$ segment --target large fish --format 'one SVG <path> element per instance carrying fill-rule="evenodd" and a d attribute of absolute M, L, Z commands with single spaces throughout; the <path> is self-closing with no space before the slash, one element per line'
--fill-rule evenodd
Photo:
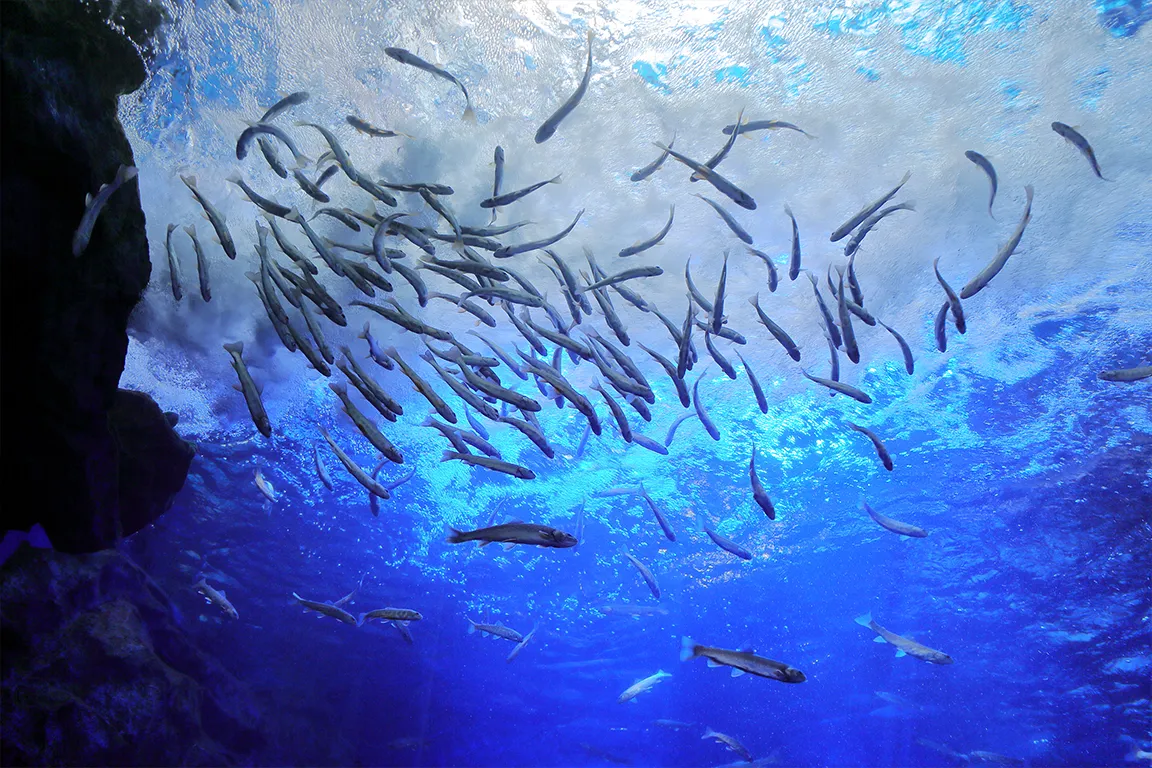
<path fill-rule="evenodd" d="M 481 546 L 493 543 L 532 545 L 550 548 L 569 548 L 578 543 L 575 537 L 570 534 L 548 526 L 521 522 L 508 523 L 470 531 L 462 531 L 452 527 L 446 540 L 450 543 L 459 543 L 475 541 Z"/>
<path fill-rule="evenodd" d="M 873 620 L 871 613 L 855 618 L 855 622 L 874 631 L 884 640 L 897 648 L 896 657 L 908 655 L 930 663 L 945 665 L 952 664 L 953 660 L 949 655 L 921 644 L 912 640 L 893 633 L 879 625 Z"/>
<path fill-rule="evenodd" d="M 709 666 L 726 666 L 731 668 L 733 678 L 747 673 L 788 683 L 799 683 L 807 681 L 804 673 L 786 664 L 755 655 L 750 651 L 736 651 L 700 645 L 687 636 L 681 639 L 681 661 L 687 661 L 699 657 L 707 658 Z"/>

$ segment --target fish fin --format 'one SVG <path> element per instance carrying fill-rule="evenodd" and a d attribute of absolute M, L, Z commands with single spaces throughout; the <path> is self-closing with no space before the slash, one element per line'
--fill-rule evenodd
<path fill-rule="evenodd" d="M 870 626 L 873 621 L 872 616 L 870 612 L 865 614 L 857 617 L 853 620 L 858 624 L 865 627 L 871 628 Z"/>
<path fill-rule="evenodd" d="M 707 660 L 707 667 L 714 668 L 723 666 L 709 657 Z"/>
<path fill-rule="evenodd" d="M 734 678 L 742 676 L 747 673 L 743 670 L 735 667 L 732 667 L 730 676 Z"/>
<path fill-rule="evenodd" d="M 458 543 L 461 541 L 462 531 L 448 525 L 447 532 L 446 541 L 450 543 Z"/>
<path fill-rule="evenodd" d="M 486 546 L 492 542 L 489 541 L 483 540 L 477 542 L 479 548 L 482 548 Z"/>
<path fill-rule="evenodd" d="M 469 103 L 462 115 L 462 120 L 471 124 L 475 124 L 477 121 L 476 115 L 474 110 Z"/>
<path fill-rule="evenodd" d="M 293 592 L 292 595 L 295 599 L 299 601 L 303 601 L 303 597 L 302 599 L 297 593 Z"/>
<path fill-rule="evenodd" d="M 896 654 L 896 658 L 900 658 L 906 656 L 907 656 L 907 654 L 904 650 L 900 649 L 897 649 Z"/>
<path fill-rule="evenodd" d="M 502 545 L 505 552 L 512 549 L 517 544 L 513 542 L 506 542 Z"/>
<path fill-rule="evenodd" d="M 873 642 L 883 644 L 887 642 L 882 636 L 877 635 L 873 640 Z"/>
<path fill-rule="evenodd" d="M 687 661 L 696 656 L 695 650 L 696 646 L 695 642 L 689 636 L 683 636 L 681 639 L 680 661 Z"/>

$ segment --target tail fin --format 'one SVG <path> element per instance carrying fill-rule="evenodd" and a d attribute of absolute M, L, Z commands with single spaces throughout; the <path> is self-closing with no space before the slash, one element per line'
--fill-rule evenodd
<path fill-rule="evenodd" d="M 857 617 L 853 620 L 859 625 L 870 628 L 873 621 L 872 616 L 870 612 L 865 614 Z"/>
<path fill-rule="evenodd" d="M 477 122 L 476 115 L 470 103 L 469 103 L 466 108 L 462 116 L 462 120 L 469 123 L 474 124 Z"/>
<path fill-rule="evenodd" d="M 129 166 L 121 165 L 118 170 L 117 177 L 118 182 L 121 184 L 136 177 L 138 172 L 137 168 L 133 166 Z"/>
<path fill-rule="evenodd" d="M 463 532 L 450 526 L 448 528 L 448 534 L 445 539 L 449 543 L 459 543 L 463 541 Z"/>
<path fill-rule="evenodd" d="M 477 631 L 476 628 L 476 622 L 472 621 L 470 618 L 466 617 L 469 622 L 468 634 L 473 634 Z"/>
<path fill-rule="evenodd" d="M 242 354 L 243 350 L 243 341 L 235 341 L 237 342 L 227 343 L 222 346 L 226 351 L 230 352 L 234 352 L 238 354 Z"/>
<path fill-rule="evenodd" d="M 696 645 L 693 639 L 687 636 L 683 636 L 681 639 L 681 645 L 680 658 L 681 662 L 690 660 L 696 656 Z"/>
<path fill-rule="evenodd" d="M 370 330 L 370 322 L 365 322 L 363 331 L 359 334 L 358 338 L 365 339 L 369 338 Z"/>
<path fill-rule="evenodd" d="M 357 621 L 356 626 L 359 627 L 363 625 L 365 621 L 366 612 L 361 612 L 357 617 Z"/>

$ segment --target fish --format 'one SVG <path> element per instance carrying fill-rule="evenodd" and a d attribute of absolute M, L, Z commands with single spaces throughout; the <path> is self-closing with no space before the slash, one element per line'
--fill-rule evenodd
<path fill-rule="evenodd" d="M 939 257 L 936 257 L 933 262 L 934 271 L 938 281 L 945 292 L 948 300 L 948 304 L 958 332 L 962 334 L 966 332 L 966 323 L 964 314 L 960 299 L 944 279 L 941 274 L 938 267 Z"/>
<path fill-rule="evenodd" d="M 748 302 L 754 306 L 761 322 L 788 353 L 793 360 L 799 362 L 801 358 L 801 354 L 799 349 L 789 334 L 769 318 L 759 305 L 758 293 Z"/>
<path fill-rule="evenodd" d="M 326 466 L 319 455 L 318 446 L 314 445 L 314 464 L 317 475 L 321 481 L 329 490 L 333 490 L 334 488 L 329 472 Z"/>
<path fill-rule="evenodd" d="M 714 169 L 726 158 L 734 145 L 737 134 L 732 134 L 730 137 L 715 154 L 704 163 L 707 168 Z M 690 176 L 690 182 L 700 181 L 702 177 L 699 173 L 695 173 Z M 743 123 L 743 109 L 741 109 L 738 115 L 737 124 Z"/>
<path fill-rule="evenodd" d="M 344 277 L 344 271 L 324 240 L 312 228 L 305 217 L 301 215 L 297 209 L 293 208 L 288 213 L 285 218 L 300 225 L 307 237 L 322 259 L 337 276 Z"/>
<path fill-rule="evenodd" d="M 754 241 L 751 235 L 737 222 L 733 216 L 718 203 L 703 195 L 696 194 L 696 196 L 710 205 L 728 227 L 737 237 L 748 245 L 752 245 Z"/>
<path fill-rule="evenodd" d="M 383 455 L 391 461 L 401 465 L 404 461 L 401 453 L 355 405 L 348 395 L 346 386 L 340 382 L 331 382 L 328 387 L 338 396 L 342 403 L 343 409 L 366 439 Z"/>
<path fill-rule="evenodd" d="M 527 187 L 517 190 L 493 196 L 480 202 L 480 207 L 490 209 L 506 206 L 549 184 L 558 184 L 561 180 L 561 174 L 550 179 L 538 182 Z"/>
<path fill-rule="evenodd" d="M 499 197 L 503 179 L 505 160 L 505 154 L 504 150 L 501 146 L 497 145 L 494 150 L 494 157 L 493 161 L 494 171 L 494 180 L 491 198 Z M 499 209 L 493 206 L 490 223 L 494 223 Z"/>
<path fill-rule="evenodd" d="M 575 91 L 538 129 L 534 138 L 535 144 L 540 144 L 552 137 L 562 121 L 576 108 L 586 93 L 590 82 L 592 67 L 592 48 L 593 32 L 590 28 L 587 32 L 587 58 L 585 70 L 579 85 Z"/>
<path fill-rule="evenodd" d="M 657 171 L 663 164 L 669 155 L 667 151 L 663 151 L 656 159 L 647 165 L 633 173 L 630 178 L 632 182 L 639 182 L 644 180 Z M 675 132 L 668 144 L 669 147 L 673 146 L 676 138 Z"/>
<path fill-rule="evenodd" d="M 436 428 L 452 445 L 454 451 L 464 454 L 469 454 L 470 452 L 467 445 L 460 436 L 459 430 L 449 425 L 439 422 L 430 416 L 425 419 L 421 426 Z"/>
<path fill-rule="evenodd" d="M 458 419 L 454 412 L 432 387 L 403 360 L 395 347 L 390 347 L 383 351 L 400 367 L 402 371 L 412 382 L 417 391 L 425 398 L 442 417 L 452 424 L 456 424 Z"/>
<path fill-rule="evenodd" d="M 729 735 L 715 731 L 709 727 L 706 727 L 706 731 L 701 738 L 706 739 L 710 738 L 722 744 L 732 751 L 739 755 L 742 759 L 749 763 L 754 761 L 751 754 L 738 740 Z"/>
<path fill-rule="evenodd" d="M 471 387 L 488 396 L 505 402 L 523 411 L 536 412 L 541 411 L 541 406 L 536 400 L 521 393 L 492 382 L 474 373 L 469 366 L 465 364 L 459 359 L 460 354 L 457 350 L 456 356 L 458 365 L 465 379 Z"/>
<path fill-rule="evenodd" d="M 687 661 L 699 657 L 707 659 L 709 666 L 726 666 L 732 668 L 732 677 L 738 677 L 746 673 L 787 683 L 801 683 L 807 680 L 803 672 L 783 663 L 755 655 L 752 651 L 735 651 L 696 644 L 690 637 L 682 637 L 681 642 L 680 661 Z"/>
<path fill-rule="evenodd" d="M 357 619 L 345 610 L 329 603 L 325 603 L 303 599 L 294 591 L 291 596 L 304 608 L 338 620 L 344 623 L 355 626 L 359 625 Z"/>
<path fill-rule="evenodd" d="M 766 130 L 789 129 L 800 133 L 810 139 L 818 138 L 792 123 L 778 120 L 768 120 L 751 120 L 725 126 L 722 130 L 724 135 L 730 135 L 735 131 L 741 135 L 756 131 Z"/>
<path fill-rule="evenodd" d="M 741 362 L 752 389 L 758 405 L 762 413 L 767 414 L 768 410 L 768 405 L 762 388 L 757 378 L 747 362 L 737 349 L 736 353 Z"/>
<path fill-rule="evenodd" d="M 1133 382 L 1152 377 L 1152 365 L 1143 365 L 1130 368 L 1105 370 L 1098 373 L 1098 379 L 1111 382 Z"/>
<path fill-rule="evenodd" d="M 408 623 L 401 621 L 390 622 L 398 631 L 407 644 L 414 644 L 414 638 L 408 627 Z"/>
<path fill-rule="evenodd" d="M 642 434 L 634 432 L 632 436 L 632 443 L 638 445 L 661 455 L 668 455 L 669 451 L 665 445 Z"/>
<path fill-rule="evenodd" d="M 520 654 L 530 641 L 538 629 L 538 624 L 533 626 L 533 628 L 513 649 L 506 658 L 506 663 L 510 663 L 512 661 Z"/>
<path fill-rule="evenodd" d="M 668 609 L 659 606 L 621 604 L 610 604 L 597 607 L 597 610 L 608 615 L 619 615 L 637 617 L 642 617 L 661 616 L 668 615 Z"/>
<path fill-rule="evenodd" d="M 676 365 L 667 358 L 648 347 L 638 342 L 638 345 L 655 360 L 659 363 L 673 383 L 675 387 L 680 401 L 685 408 L 691 406 L 691 398 L 688 391 L 687 386 L 682 377 L 678 376 Z"/>
<path fill-rule="evenodd" d="M 182 300 L 183 292 L 182 286 L 175 253 L 172 244 L 171 236 L 177 225 L 169 223 L 167 227 L 165 244 L 170 276 L 171 289 L 174 299 L 178 302 Z"/>
<path fill-rule="evenodd" d="M 640 494 L 647 505 L 652 512 L 667 539 L 673 542 L 677 540 L 674 532 L 667 520 L 653 499 L 647 493 L 642 481 L 639 486 L 640 490 Z"/>
<path fill-rule="evenodd" d="M 468 331 L 468 333 L 475 336 L 483 342 L 501 361 L 506 366 L 515 374 L 523 380 L 527 380 L 527 376 L 516 362 L 503 349 L 480 334 L 473 331 Z"/>
<path fill-rule="evenodd" d="M 227 180 L 236 185 L 245 193 L 249 200 L 268 213 L 274 216 L 286 217 L 293 209 L 278 203 L 262 196 L 250 187 L 237 172 L 229 176 Z"/>
<path fill-rule="evenodd" d="M 501 624 L 496 624 L 478 623 L 466 617 L 469 622 L 468 634 L 474 634 L 478 632 L 517 643 L 522 643 L 525 637 L 520 633 L 512 629 Z"/>
<path fill-rule="evenodd" d="M 664 442 L 665 447 L 670 447 L 679 426 L 687 420 L 696 416 L 695 412 L 689 412 L 683 414 L 673 421 L 668 430 Z"/>
<path fill-rule="evenodd" d="M 197 187 L 196 177 L 182 175 L 180 178 L 193 194 L 203 209 L 217 235 L 220 244 L 230 259 L 236 259 L 237 255 L 235 244 L 227 227 L 225 219 L 219 212 L 200 192 Z"/>
<path fill-rule="evenodd" d="M 361 229 L 359 222 L 347 212 L 338 208 L 332 207 L 321 207 L 315 211 L 310 218 L 313 220 L 318 216 L 325 215 L 335 219 L 354 231 L 358 233 Z"/>
<path fill-rule="evenodd" d="M 746 210 L 756 210 L 756 202 L 752 197 L 717 172 L 673 150 L 668 146 L 654 142 L 655 146 L 665 151 L 680 162 L 696 171 L 702 179 L 709 182 L 715 189 L 728 197 L 735 203 Z"/>
<path fill-rule="evenodd" d="M 898 193 L 910 178 L 912 171 L 908 171 L 899 183 L 887 193 L 873 202 L 866 205 L 831 234 L 830 241 L 837 242 L 845 237 Z"/>
<path fill-rule="evenodd" d="M 500 417 L 500 421 L 513 426 L 532 441 L 548 459 L 554 458 L 555 452 L 535 420 L 520 419 L 510 416 L 504 415 Z M 532 416 L 532 412 L 523 412 L 526 417 Z"/>
<path fill-rule="evenodd" d="M 277 244 L 286 255 L 309 275 L 316 275 L 319 269 L 293 245 L 286 237 L 277 223 L 275 217 L 268 216 L 267 220 Z"/>
<path fill-rule="evenodd" d="M 946 301 L 937 313 L 934 322 L 934 335 L 937 347 L 940 352 L 946 352 L 947 347 L 946 321 L 948 314 L 950 304 Z"/>
<path fill-rule="evenodd" d="M 983 155 L 972 150 L 967 150 L 964 154 L 966 158 L 980 168 L 987 176 L 990 182 L 991 190 L 988 206 L 989 215 L 994 217 L 992 213 L 993 204 L 997 193 L 997 177 L 996 172 L 991 162 Z"/>
<path fill-rule="evenodd" d="M 277 499 L 273 487 L 264 477 L 260 468 L 256 468 L 254 475 L 254 482 L 260 492 L 269 501 L 274 503 Z"/>
<path fill-rule="evenodd" d="M 640 574 L 655 598 L 659 599 L 661 595 L 659 586 L 654 576 L 647 566 L 646 566 L 626 550 L 621 550 L 621 554 L 633 565 Z"/>
<path fill-rule="evenodd" d="M 523 479 L 535 479 L 536 475 L 532 470 L 516 464 L 486 456 L 480 456 L 456 452 L 444 452 L 441 461 L 459 460 L 475 466 L 479 466 Z"/>
<path fill-rule="evenodd" d="M 698 390 L 700 382 L 705 374 L 703 372 L 697 379 L 693 387 L 693 399 L 697 415 L 711 438 L 716 441 L 720 440 L 720 432 L 716 426 L 709 417 L 700 398 Z"/>
<path fill-rule="evenodd" d="M 364 329 L 358 337 L 366 340 L 369 347 L 369 355 L 371 359 L 379 365 L 387 370 L 393 370 L 394 364 L 380 347 L 378 342 L 372 334 L 371 327 L 369 322 L 365 322 Z"/>
<path fill-rule="evenodd" d="M 336 454 L 338 458 L 353 477 L 367 490 L 372 494 L 386 500 L 390 498 L 389 491 L 357 465 L 339 446 L 332 438 L 325 427 L 321 425 L 317 425 L 322 436 Z"/>
<path fill-rule="evenodd" d="M 373 311 L 397 325 L 418 335 L 425 335 L 441 341 L 451 341 L 451 333 L 429 326 L 406 312 L 397 304 L 393 301 L 389 300 L 392 306 L 386 307 L 354 299 L 350 304 L 367 308 Z"/>
<path fill-rule="evenodd" d="M 262 134 L 271 135 L 284 144 L 294 156 L 297 168 L 302 168 L 311 164 L 311 160 L 301 152 L 290 136 L 282 129 L 277 126 L 261 122 L 255 123 L 249 122 L 248 126 L 239 136 L 236 147 L 236 160 L 243 160 L 248 154 L 252 141 Z"/>
<path fill-rule="evenodd" d="M 476 123 L 476 116 L 468 93 L 462 82 L 452 74 L 435 66 L 403 48 L 393 47 L 388 47 L 384 49 L 386 55 L 396 61 L 416 68 L 453 83 L 460 89 L 466 101 L 466 107 L 462 115 L 463 120 L 470 123 Z"/>
<path fill-rule="evenodd" d="M 98 217 L 112 195 L 124 184 L 137 176 L 137 169 L 132 166 L 120 165 L 112 182 L 101 185 L 95 196 L 90 194 L 85 197 L 85 210 L 72 239 L 72 252 L 74 257 L 79 257 L 88 246 Z"/>
<path fill-rule="evenodd" d="M 449 528 L 449 534 L 446 540 L 450 543 L 478 542 L 481 547 L 493 542 L 539 546 L 547 548 L 570 548 L 578 543 L 574 536 L 558 529 L 543 525 L 518 521 L 511 522 L 470 531 L 463 531 L 453 528 Z M 487 457 L 473 457 L 478 459 Z"/>
<path fill-rule="evenodd" d="M 873 444 L 875 449 L 885 468 L 891 472 L 893 469 L 893 462 L 889 453 L 884 445 L 877 435 L 869 429 L 851 422 L 846 422 L 850 428 L 864 435 L 870 439 Z"/>
<path fill-rule="evenodd" d="M 831 379 L 827 379 L 813 376 L 805 370 L 801 371 L 805 377 L 814 382 L 830 389 L 836 392 L 847 395 L 860 402 L 866 404 L 872 403 L 872 399 L 868 394 L 853 386 Z"/>
<path fill-rule="evenodd" d="M 368 611 L 360 614 L 358 618 L 358 624 L 362 624 L 368 620 L 379 619 L 387 621 L 394 621 L 409 622 L 422 620 L 423 616 L 417 611 L 411 609 L 391 608 L 382 608 Z"/>
<path fill-rule="evenodd" d="M 771 520 L 775 520 L 776 516 L 774 506 L 759 479 L 757 475 L 755 466 L 756 456 L 756 447 L 753 446 L 749 467 L 750 481 L 753 493 L 754 499 L 766 515 Z"/>
<path fill-rule="evenodd" d="M 713 334 L 720 333 L 724 320 L 723 310 L 727 278 L 727 267 L 728 255 L 726 251 L 723 258 L 723 264 L 721 273 L 718 282 L 712 307 L 708 310 L 711 314 L 710 325 L 710 329 Z"/>
<path fill-rule="evenodd" d="M 855 232 L 845 247 L 845 256 L 851 257 L 857 252 L 865 236 L 882 220 L 893 213 L 900 211 L 915 211 L 914 203 L 906 202 L 885 207 L 868 217 Z"/>
<path fill-rule="evenodd" d="M 634 700 L 636 696 L 651 690 L 654 686 L 666 678 L 671 677 L 670 674 L 661 670 L 656 673 L 645 678 L 639 679 L 635 682 L 618 696 L 617 703 L 624 703 L 631 700 Z"/>
<path fill-rule="evenodd" d="M 654 265 L 649 266 L 633 267 L 603 278 L 595 282 L 585 286 L 583 290 L 592 291 L 628 280 L 647 277 L 653 277 L 662 275 L 664 271 L 661 267 Z"/>
<path fill-rule="evenodd" d="M 876 523 L 887 530 L 900 535 L 912 538 L 923 538 L 927 536 L 928 532 L 916 526 L 898 521 L 875 512 L 863 499 L 861 502 L 861 509 L 866 512 Z"/>
<path fill-rule="evenodd" d="M 331 370 L 328 364 L 325 360 L 312 346 L 306 337 L 297 332 L 294 326 L 289 322 L 285 327 L 285 329 L 291 337 L 293 342 L 306 358 L 311 366 L 318 372 L 328 378 L 331 374 Z"/>
<path fill-rule="evenodd" d="M 1052 130 L 1076 147 L 1086 158 L 1089 162 L 1093 173 L 1102 180 L 1113 181 L 1102 176 L 1101 170 L 1093 149 L 1086 138 L 1071 126 L 1060 122 L 1051 122 Z"/>
<path fill-rule="evenodd" d="M 234 388 L 242 392 L 251 417 L 258 430 L 266 437 L 271 437 L 272 427 L 260 397 L 261 389 L 252 378 L 242 358 L 243 348 L 243 342 L 239 341 L 225 344 L 222 347 L 230 354 L 232 365 L 238 376 L 240 384 Z"/>
<path fill-rule="evenodd" d="M 712 340 L 712 334 L 706 330 L 704 335 L 706 348 L 713 359 L 719 366 L 724 373 L 731 379 L 737 378 L 737 374 L 734 367 L 719 351 L 715 346 Z"/>
<path fill-rule="evenodd" d="M 212 298 L 210 280 L 210 275 L 208 269 L 208 262 L 193 225 L 188 225 L 184 229 L 192 241 L 197 262 L 197 268 L 201 298 L 206 302 L 210 302 Z"/>
<path fill-rule="evenodd" d="M 914 372 L 914 359 L 910 347 L 901 335 L 894 329 L 886 324 L 882 321 L 878 321 L 896 340 L 901 349 L 907 374 L 912 376 Z"/>
<path fill-rule="evenodd" d="M 227 598 L 225 590 L 217 590 L 207 583 L 204 578 L 201 578 L 192 586 L 205 597 L 208 602 L 217 606 L 228 616 L 234 619 L 238 619 L 238 612 L 234 606 Z"/>
<path fill-rule="evenodd" d="M 789 268 L 788 274 L 791 281 L 795 281 L 800 273 L 801 265 L 801 246 L 797 222 L 791 209 L 786 203 L 784 210 L 791 220 L 792 230 L 792 235 Z"/>
<path fill-rule="evenodd" d="M 328 344 L 318 320 L 307 302 L 300 301 L 298 305 L 304 318 L 305 322 L 310 334 L 316 343 L 321 356 L 326 363 L 331 364 L 335 361 L 335 357 Z"/>
<path fill-rule="evenodd" d="M 960 290 L 960 299 L 968 299 L 975 295 L 991 281 L 1001 270 L 1018 245 L 1031 218 L 1031 210 L 1033 199 L 1033 188 L 1030 184 L 1025 187 L 1026 197 L 1026 205 L 1024 213 L 1014 232 L 992 260 L 982 271 Z"/>
<path fill-rule="evenodd" d="M 752 557 L 751 553 L 741 546 L 730 539 L 716 532 L 707 522 L 702 520 L 702 525 L 705 532 L 712 541 L 722 549 L 746 561 L 750 561 Z"/>
<path fill-rule="evenodd" d="M 844 347 L 847 357 L 854 363 L 860 363 L 860 354 L 851 320 L 851 314 L 847 307 L 847 293 L 845 289 L 845 280 L 844 273 L 840 273 L 839 288 L 837 293 L 839 322 Z"/>
<path fill-rule="evenodd" d="M 522 253 L 544 249 L 566 237 L 576 225 L 586 210 L 581 209 L 570 224 L 564 229 L 555 235 L 537 241 L 533 241 L 512 246 L 502 246 L 492 254 L 494 258 L 507 258 Z"/>
<path fill-rule="evenodd" d="M 778 273 L 777 269 L 770 256 L 765 253 L 754 248 L 748 247 L 748 252 L 760 258 L 765 264 L 769 273 L 769 278 L 768 287 L 770 292 L 775 292 L 779 282 Z"/>
<path fill-rule="evenodd" d="M 872 618 L 871 614 L 867 613 L 855 619 L 855 622 L 874 631 L 883 639 L 897 648 L 897 658 L 908 655 L 930 663 L 945 665 L 952 664 L 953 660 L 949 655 L 916 642 L 891 632 L 877 624 Z"/>
<path fill-rule="evenodd" d="M 363 133 L 371 137 L 380 138 L 388 138 L 407 135 L 395 131 L 379 128 L 356 116 L 349 114 L 346 118 L 346 122 L 359 132 Z"/>
<path fill-rule="evenodd" d="M 298 91 L 288 95 L 278 101 L 264 113 L 259 122 L 266 123 L 278 116 L 288 109 L 303 103 L 309 100 L 310 94 L 305 91 Z"/>
<path fill-rule="evenodd" d="M 818 308 L 825 322 L 825 325 L 834 345 L 839 349 L 843 344 L 840 331 L 836 325 L 819 289 L 816 277 L 811 272 L 807 272 L 812 284 L 815 298 L 817 302 Z"/>

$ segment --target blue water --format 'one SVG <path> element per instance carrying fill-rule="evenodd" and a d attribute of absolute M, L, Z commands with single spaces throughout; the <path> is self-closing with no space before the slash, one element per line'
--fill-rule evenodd
<path fill-rule="evenodd" d="M 265 765 L 710 766 L 741 758 L 703 735 L 707 727 L 736 737 L 760 763 L 786 766 L 1115 765 L 1152 738 L 1152 528 L 1152 396 L 1148 385 L 1100 382 L 1098 371 L 1147 364 L 1152 344 L 1152 235 L 1147 197 L 1146 92 L 1117 107 L 1114 93 L 1134 76 L 1116 61 L 1149 65 L 1145 8 L 1138 3 L 1097 3 L 1096 8 L 974 2 L 838 6 L 802 27 L 770 7 L 748 22 L 742 8 L 699 10 L 682 24 L 692 50 L 646 43 L 643 25 L 598 9 L 613 58 L 600 66 L 629 100 L 580 106 L 584 119 L 530 156 L 538 108 L 525 117 L 495 95 L 554 74 L 559 56 L 574 60 L 585 23 L 565 9 L 517 27 L 503 59 L 462 53 L 492 31 L 476 20 L 452 47 L 453 8 L 410 9 L 412 17 L 333 6 L 255 4 L 238 19 L 221 3 L 200 4 L 182 19 L 144 92 L 126 107 L 155 245 L 153 287 L 136 321 L 125 384 L 151 391 L 200 450 L 173 509 L 125 546 L 174 598 L 188 631 L 258 695 L 274 738 L 255 760 Z M 385 483 L 415 472 L 373 516 L 367 496 L 319 439 L 314 423 L 324 424 L 359 464 L 371 470 L 378 457 L 336 407 L 325 379 L 279 348 L 242 272 L 251 265 L 215 261 L 216 302 L 172 305 L 163 253 L 163 224 L 199 215 L 174 175 L 197 168 L 248 241 L 254 210 L 224 184 L 241 121 L 297 86 L 314 92 L 307 115 L 335 126 L 348 111 L 422 134 L 381 163 L 398 178 L 452 180 L 459 199 L 486 196 L 493 142 L 508 143 L 514 185 L 550 177 L 564 155 L 566 179 L 525 215 L 549 233 L 586 203 L 593 221 L 557 248 L 575 265 L 590 242 L 609 272 L 618 268 L 611 252 L 660 227 L 672 199 L 686 242 L 655 252 L 668 273 L 648 292 L 675 321 L 683 317 L 682 261 L 693 252 L 695 281 L 711 295 L 724 247 L 711 213 L 693 220 L 681 167 L 665 166 L 654 204 L 622 172 L 653 159 L 651 145 L 694 119 L 715 135 L 741 105 L 822 103 L 804 116 L 830 158 L 819 174 L 790 172 L 789 135 L 741 143 L 721 170 L 755 182 L 760 212 L 742 217 L 782 270 L 780 291 L 769 296 L 760 262 L 733 266 L 728 312 L 750 343 L 740 349 L 767 391 L 768 413 L 759 412 L 743 368 L 731 382 L 712 364 L 698 335 L 700 393 L 722 436 L 713 442 L 694 418 L 681 425 L 667 457 L 621 441 L 584 365 L 563 369 L 598 405 L 605 432 L 577 456 L 585 419 L 547 403 L 539 418 L 557 454 L 551 461 L 513 429 L 489 424 L 496 448 L 538 475 L 529 482 L 439 461 L 448 443 L 420 424 L 429 409 L 401 373 L 362 363 L 406 407 L 398 425 L 380 424 L 404 453 L 405 465 L 383 467 Z M 856 324 L 866 359 L 858 367 L 841 358 L 843 377 L 875 398 L 868 407 L 807 383 L 744 304 L 755 291 L 799 339 L 807 369 L 828 375 L 808 280 L 787 281 L 784 201 L 815 200 L 801 215 L 806 262 L 819 276 L 834 261 L 825 234 L 914 162 L 924 224 L 891 224 L 893 240 L 857 261 L 872 309 L 899 326 L 917 354 L 917 374 L 908 377 L 891 336 Z M 1065 12 L 1108 42 L 1085 38 L 1083 70 L 1059 106 L 1046 104 L 1046 83 L 1002 60 L 989 70 L 986 126 L 975 113 L 950 113 L 962 142 L 995 142 L 1002 175 L 995 222 L 986 216 L 987 181 L 970 169 L 948 130 L 908 141 L 895 114 L 877 126 L 834 111 L 840 88 L 886 97 L 908 85 L 968 76 L 989 36 L 1022 50 Z M 1033 221 L 1018 255 L 968 307 L 969 331 L 936 352 L 930 322 L 941 299 L 927 256 L 940 255 L 954 286 L 983 265 L 1018 221 L 1032 165 L 1044 165 Z M 288 61 L 310 36 L 361 46 L 380 17 L 395 37 L 433 51 L 475 91 L 483 138 L 471 141 L 459 122 L 459 92 L 325 44 Z M 443 533 L 511 519 L 543 523 L 580 536 L 573 549 L 451 545 Z M 801 670 L 807 681 L 791 685 L 678 660 L 683 636 L 717 648 L 748 649 Z M 410 643 L 386 623 L 353 627 L 302 610 L 292 596 L 335 602 L 364 580 L 347 607 L 353 614 L 385 606 L 418 609 Z M 269 440 L 254 431 L 219 344 L 241 338 L 275 428 Z M 1085 115 L 1113 186 L 1092 177 L 1082 156 L 1053 139 L 1046 124 L 1070 111 Z M 682 408 L 666 375 L 642 362 L 657 396 L 650 425 L 625 405 L 633 429 L 660 441 Z M 948 667 L 900 657 L 853 619 L 868 612 L 884 627 L 951 655 Z M 662 325 L 616 301 L 635 338 L 674 356 Z M 537 633 L 513 662 L 511 642 L 468 633 L 469 618 Z M 231 621 L 190 588 L 199 574 L 228 594 L 240 617 Z M 638 495 L 598 495 L 642 482 L 677 534 L 669 543 Z M 778 516 L 769 521 L 752 500 L 747 467 L 752 450 Z M 905 539 L 875 525 L 859 505 L 928 530 L 926 539 Z M 415 363 L 422 346 L 372 315 L 373 331 Z M 850 81 L 829 88 L 825 52 L 851 50 Z M 844 426 L 852 420 L 880 433 L 896 465 L 886 473 L 867 439 Z M 704 520 L 753 554 L 747 563 L 716 547 L 700 528 Z M 362 315 L 350 312 L 348 330 L 325 329 L 363 358 Z M 461 333 L 474 327 L 434 300 L 421 316 Z M 616 699 L 630 685 L 661 670 L 672 675 L 627 704 Z M 662 592 L 658 601 L 620 551 L 625 548 L 652 569 Z M 312 466 L 316 444 L 337 486 L 327 491 Z M 551 277 L 525 256 L 515 265 L 555 292 Z M 1106 238 L 1085 244 L 1072 223 L 1097 223 Z M 252 483 L 258 467 L 278 494 L 268 503 Z M 575 74 L 544 92 L 557 104 L 572 88 Z M 491 335 L 509 347 L 516 333 L 504 319 Z M 628 159 L 620 122 L 639 125 Z M 619 198 L 590 183 L 594 172 L 613 180 Z M 866 158 L 848 180 L 828 170 Z M 403 304 L 418 313 L 404 280 L 394 279 Z M 620 615 L 621 607 L 656 608 L 651 616 Z M 550 22 L 567 33 L 557 41 L 539 32 Z M 259 189 L 288 189 L 266 172 Z M 713 87 L 728 100 L 707 106 Z M 747 50 L 731 47 L 737 26 Z"/>

